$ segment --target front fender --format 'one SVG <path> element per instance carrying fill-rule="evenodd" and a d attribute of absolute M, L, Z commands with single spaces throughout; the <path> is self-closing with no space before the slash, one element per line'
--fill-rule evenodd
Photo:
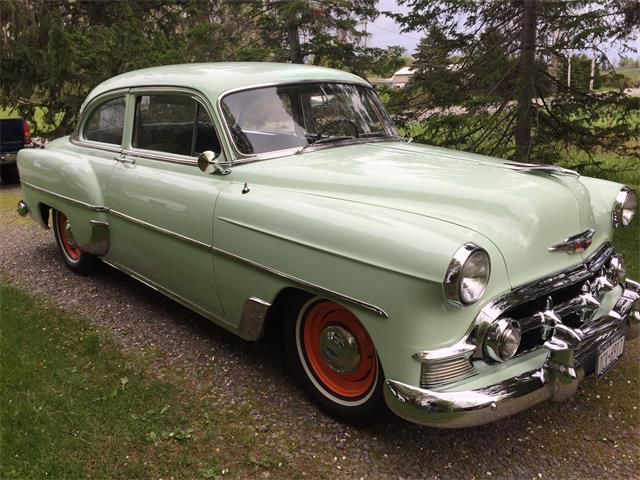
<path fill-rule="evenodd" d="M 624 185 L 618 183 L 600 179 L 588 177 L 581 177 L 580 181 L 585 186 L 589 193 L 594 217 L 595 232 L 591 247 L 583 254 L 586 258 L 605 242 L 611 240 L 613 236 L 612 211 L 616 195 Z"/>
<path fill-rule="evenodd" d="M 214 247 L 259 265 L 249 265 L 227 255 L 215 255 L 216 275 L 227 320 L 235 326 L 239 323 L 244 302 L 252 296 L 271 302 L 281 289 L 290 286 L 301 287 L 277 272 L 379 307 L 387 317 L 343 299 L 337 299 L 357 313 L 375 343 L 387 376 L 414 384 L 418 379 L 419 363 L 411 358 L 414 353 L 451 344 L 464 336 L 483 303 L 467 307 L 453 307 L 446 302 L 443 294 L 442 281 L 452 256 L 462 243 L 471 241 L 486 249 L 492 258 L 492 278 L 484 298 L 491 298 L 510 289 L 503 260 L 494 244 L 480 234 L 465 228 L 435 219 L 390 209 L 259 185 L 252 185 L 249 193 L 242 194 L 242 184 L 233 183 L 222 192 L 216 205 L 214 225 Z"/>

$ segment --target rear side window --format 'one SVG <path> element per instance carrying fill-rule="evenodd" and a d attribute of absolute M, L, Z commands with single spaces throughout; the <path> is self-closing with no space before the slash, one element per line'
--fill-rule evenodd
<path fill-rule="evenodd" d="M 125 114 L 125 97 L 116 97 L 100 105 L 93 110 L 89 116 L 84 128 L 84 138 L 88 140 L 116 145 L 120 145 L 122 142 Z"/>
<path fill-rule="evenodd" d="M 182 95 L 143 95 L 137 97 L 132 145 L 136 148 L 189 156 L 194 156 L 206 150 L 211 150 L 219 154 L 220 145 L 211 120 L 203 106 L 190 96 Z"/>

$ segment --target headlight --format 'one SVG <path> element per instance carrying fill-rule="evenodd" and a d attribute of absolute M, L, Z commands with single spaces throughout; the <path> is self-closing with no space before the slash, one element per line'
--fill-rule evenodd
<path fill-rule="evenodd" d="M 637 195 L 633 190 L 627 187 L 623 187 L 617 194 L 612 212 L 612 223 L 615 228 L 626 227 L 634 217 L 637 206 Z"/>
<path fill-rule="evenodd" d="M 491 267 L 488 253 L 483 249 L 472 243 L 467 243 L 457 250 L 452 259 L 447 270 L 443 284 L 446 298 L 452 303 L 459 305 L 469 305 L 478 301 L 484 293 L 489 280 Z"/>
<path fill-rule="evenodd" d="M 519 347 L 521 339 L 521 331 L 520 327 L 516 321 L 508 318 L 504 318 L 496 321 L 490 326 L 484 341 L 484 352 L 492 361 L 503 362 L 513 357 L 517 351 Z"/>

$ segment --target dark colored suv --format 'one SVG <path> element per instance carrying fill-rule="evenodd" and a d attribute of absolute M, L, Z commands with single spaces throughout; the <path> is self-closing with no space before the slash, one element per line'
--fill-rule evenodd
<path fill-rule="evenodd" d="M 29 126 L 25 120 L 17 118 L 10 119 L 0 119 L 0 178 L 3 183 L 15 183 L 19 181 L 17 166 L 17 154 L 19 150 L 33 146 Z"/>

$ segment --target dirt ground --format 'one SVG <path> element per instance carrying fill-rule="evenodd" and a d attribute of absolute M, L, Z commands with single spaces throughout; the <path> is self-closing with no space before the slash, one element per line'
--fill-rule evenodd
<path fill-rule="evenodd" d="M 30 294 L 82 315 L 108 332 L 123 350 L 136 352 L 169 367 L 193 386 L 194 394 L 214 396 L 231 408 L 247 408 L 247 427 L 261 435 L 265 444 L 303 469 L 307 460 L 321 467 L 310 474 L 331 478 L 576 478 L 640 478 L 640 419 L 637 410 L 640 398 L 640 341 L 628 342 L 623 358 L 614 370 L 598 382 L 587 380 L 575 397 L 560 403 L 547 402 L 520 414 L 493 424 L 464 430 L 441 430 L 414 425 L 388 414 L 367 427 L 356 427 L 339 423 L 319 411 L 293 381 L 283 361 L 278 343 L 273 341 L 245 342 L 125 275 L 109 267 L 90 277 L 76 276 L 66 269 L 58 255 L 53 234 L 14 214 L 20 192 L 18 186 L 0 187 L 0 275 Z"/>

